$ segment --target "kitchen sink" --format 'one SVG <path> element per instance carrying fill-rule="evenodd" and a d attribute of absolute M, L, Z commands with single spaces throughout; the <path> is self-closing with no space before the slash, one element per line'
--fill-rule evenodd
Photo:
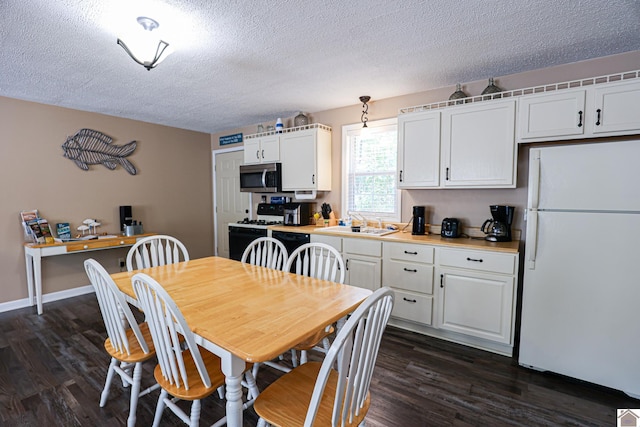
<path fill-rule="evenodd" d="M 394 233 L 399 230 L 391 230 L 384 228 L 376 228 L 368 227 L 359 231 L 353 231 L 351 227 L 343 226 L 332 226 L 328 227 L 316 228 L 315 232 L 339 233 L 343 234 L 358 235 L 365 235 L 382 236 Z"/>

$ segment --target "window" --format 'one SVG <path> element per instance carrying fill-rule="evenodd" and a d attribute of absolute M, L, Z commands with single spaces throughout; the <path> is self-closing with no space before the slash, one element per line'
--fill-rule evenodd
<path fill-rule="evenodd" d="M 343 217 L 347 216 L 349 212 L 356 212 L 360 213 L 369 220 L 381 219 L 387 221 L 400 222 L 400 192 L 397 188 L 396 180 L 397 172 L 397 119 L 389 119 L 367 122 L 368 129 L 363 133 L 362 123 L 343 126 L 343 184 L 342 195 Z"/>

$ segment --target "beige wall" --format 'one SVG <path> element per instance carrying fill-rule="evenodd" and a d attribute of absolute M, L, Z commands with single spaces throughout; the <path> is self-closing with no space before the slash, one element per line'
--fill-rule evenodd
<path fill-rule="evenodd" d="M 519 146 L 519 157 L 517 189 L 488 189 L 404 190 L 402 200 L 402 219 L 407 222 L 410 218 L 412 205 L 427 205 L 428 223 L 439 224 L 444 217 L 459 217 L 466 226 L 480 226 L 484 220 L 490 216 L 489 204 L 508 204 L 516 206 L 516 214 L 515 227 L 524 231 L 523 211 L 527 195 L 526 191 L 528 152 L 528 145 Z M 639 51 L 506 76 L 495 76 L 498 85 L 504 89 L 509 90 L 598 76 L 640 69 L 640 51 Z M 359 122 L 361 114 L 361 103 L 345 107 L 311 114 L 311 121 L 325 124 L 333 128 L 332 145 L 333 168 L 332 173 L 332 191 L 324 193 L 317 201 L 320 205 L 323 201 L 329 202 L 337 213 L 342 214 L 340 194 L 342 182 L 341 178 L 342 126 Z M 396 117 L 400 108 L 431 103 L 446 100 L 456 88 L 452 86 L 429 91 L 379 100 L 375 98 L 375 89 L 366 94 L 372 97 L 369 110 L 369 120 Z M 219 148 L 218 141 L 219 136 L 239 132 L 250 134 L 256 132 L 256 126 L 252 125 L 212 135 L 212 149 Z M 487 80 L 472 82 L 463 82 L 463 89 L 470 95 L 479 95 L 487 84 Z M 284 126 L 292 125 L 292 118 L 288 118 Z"/>
<path fill-rule="evenodd" d="M 213 255 L 212 197 L 210 135 L 97 114 L 0 97 L 0 273 L 0 303 L 19 300 L 27 297 L 23 236 L 19 221 L 19 211 L 37 208 L 50 223 L 69 222 L 74 230 L 85 218 L 96 218 L 103 224 L 99 231 L 115 233 L 119 230 L 119 205 L 132 205 L 134 218 L 143 222 L 145 231 L 174 235 L 185 243 L 192 258 Z M 132 176 L 120 167 L 112 172 L 101 165 L 92 165 L 89 171 L 84 171 L 62 155 L 61 145 L 81 128 L 96 129 L 114 138 L 114 144 L 121 145 L 136 139 L 138 146 L 129 159 L 137 168 L 139 174 Z M 94 255 L 111 272 L 117 271 L 117 258 L 126 256 L 125 248 L 87 253 L 52 257 L 43 260 L 43 290 L 45 294 L 87 285 L 88 281 L 83 269 L 82 260 Z"/>

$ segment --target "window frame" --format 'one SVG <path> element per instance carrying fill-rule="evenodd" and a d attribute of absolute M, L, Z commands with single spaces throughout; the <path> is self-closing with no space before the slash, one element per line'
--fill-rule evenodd
<path fill-rule="evenodd" d="M 350 144 L 349 137 L 356 135 L 360 135 L 362 130 L 362 123 L 357 123 L 342 126 L 342 169 L 341 173 L 342 181 L 342 188 L 341 201 L 343 209 L 342 216 L 346 219 L 350 211 L 348 201 L 349 197 L 349 176 L 350 154 Z M 375 221 L 378 217 L 384 222 L 388 222 L 401 223 L 401 212 L 402 192 L 397 185 L 397 181 L 395 181 L 396 199 L 397 212 L 393 214 L 376 214 L 375 216 L 364 214 L 366 220 Z M 392 118 L 368 121 L 367 126 L 369 131 L 375 131 L 376 128 L 395 126 L 397 136 L 397 117 Z M 397 179 L 397 147 L 396 150 L 396 170 L 394 175 Z"/>

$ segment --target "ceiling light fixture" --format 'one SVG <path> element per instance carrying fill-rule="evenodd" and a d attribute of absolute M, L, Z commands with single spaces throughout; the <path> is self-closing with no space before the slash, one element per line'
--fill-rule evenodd
<path fill-rule="evenodd" d="M 152 18 L 144 17 L 138 17 L 137 22 L 143 27 L 144 31 L 134 36 L 129 41 L 129 48 L 122 39 L 117 38 L 117 44 L 121 46 L 134 61 L 149 70 L 153 69 L 168 56 L 171 52 L 168 48 L 168 43 L 154 36 L 153 30 L 159 28 L 159 23 Z"/>
<path fill-rule="evenodd" d="M 360 96 L 359 98 L 360 100 L 363 104 L 363 109 L 361 119 L 362 124 L 363 122 L 363 129 L 369 127 L 367 126 L 368 116 L 368 103 L 370 99 L 370 96 Z"/>

